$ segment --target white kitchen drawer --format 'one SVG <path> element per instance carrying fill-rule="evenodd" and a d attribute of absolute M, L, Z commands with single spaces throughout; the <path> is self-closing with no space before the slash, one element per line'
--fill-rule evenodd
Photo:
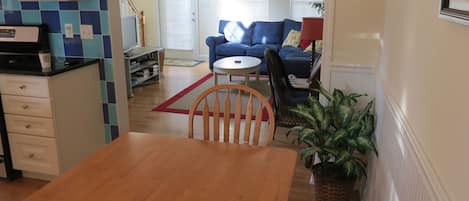
<path fill-rule="evenodd" d="M 53 120 L 48 118 L 34 117 L 6 114 L 5 117 L 8 133 L 17 133 L 34 135 L 38 136 L 51 137 L 55 137 L 54 127 L 53 124 Z"/>
<path fill-rule="evenodd" d="M 12 159 L 14 168 L 20 170 L 28 171 L 36 173 L 41 173 L 56 176 L 60 175 L 59 174 L 58 156 L 57 153 L 56 140 L 53 138 L 40 137 L 23 135 L 19 134 L 11 134 L 10 132 L 9 136 Z"/>
<path fill-rule="evenodd" d="M 48 81 L 47 78 L 41 77 L 26 76 L 8 75 L 0 75 L 0 91 L 2 94 L 15 95 L 25 96 L 40 97 L 48 98 L 50 96 L 49 93 Z"/>
<path fill-rule="evenodd" d="M 39 98 L 27 97 L 7 95 L 3 95 L 2 100 L 5 113 L 10 114 L 15 114 L 32 116 L 47 117 L 52 117 L 52 113 L 50 99 L 44 98 Z"/>

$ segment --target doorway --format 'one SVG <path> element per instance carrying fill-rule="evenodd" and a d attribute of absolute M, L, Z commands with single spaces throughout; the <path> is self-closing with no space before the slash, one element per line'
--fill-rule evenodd
<path fill-rule="evenodd" d="M 172 0 L 158 0 L 159 16 L 159 21 L 158 26 L 160 43 L 166 50 L 166 57 L 171 58 L 192 60 L 197 58 L 199 54 L 198 49 L 198 33 L 197 1 L 189 0 L 180 0 L 176 1 Z"/>

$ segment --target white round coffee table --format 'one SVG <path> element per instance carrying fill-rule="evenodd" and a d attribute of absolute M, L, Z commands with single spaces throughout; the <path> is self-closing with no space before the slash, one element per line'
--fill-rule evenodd
<path fill-rule="evenodd" d="M 246 85 L 249 81 L 249 74 L 256 72 L 256 80 L 259 81 L 259 73 L 261 61 L 259 58 L 248 56 L 235 56 L 231 57 L 228 57 L 215 61 L 213 65 L 213 70 L 215 86 L 218 82 L 217 74 L 227 74 L 231 77 L 232 74 L 244 74 L 246 78 Z"/>

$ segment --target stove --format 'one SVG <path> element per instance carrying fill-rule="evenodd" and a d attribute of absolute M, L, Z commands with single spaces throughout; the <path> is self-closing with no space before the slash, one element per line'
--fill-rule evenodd
<path fill-rule="evenodd" d="M 50 68 L 50 49 L 49 44 L 48 29 L 46 25 L 0 25 L 0 65 L 6 68 L 39 68 L 39 69 L 49 66 Z M 49 58 L 49 62 L 41 62 L 41 58 L 45 55 Z"/>
<path fill-rule="evenodd" d="M 26 70 L 40 70 L 46 67 L 51 67 L 51 60 L 49 44 L 48 29 L 46 25 L 0 25 L 0 67 L 4 69 L 15 70 L 21 69 Z M 4 117 L 3 108 L 0 101 L 0 177 L 6 178 L 11 180 L 21 176 L 21 172 L 13 169 L 6 127 Z"/>

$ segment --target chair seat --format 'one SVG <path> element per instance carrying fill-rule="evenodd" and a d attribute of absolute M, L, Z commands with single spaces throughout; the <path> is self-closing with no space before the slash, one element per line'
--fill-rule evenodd
<path fill-rule="evenodd" d="M 302 118 L 299 117 L 291 112 L 287 113 L 289 114 L 283 114 L 278 116 L 276 120 L 277 127 L 278 126 L 285 127 L 289 128 L 297 126 L 306 126 L 307 122 Z"/>

